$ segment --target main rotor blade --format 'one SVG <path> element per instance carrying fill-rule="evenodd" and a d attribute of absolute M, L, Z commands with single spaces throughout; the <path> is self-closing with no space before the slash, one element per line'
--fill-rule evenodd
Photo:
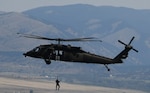
<path fill-rule="evenodd" d="M 67 39 L 63 39 L 63 41 L 80 41 L 85 40 L 96 39 L 93 37 L 88 37 L 86 38 L 79 38 Z"/>
<path fill-rule="evenodd" d="M 102 40 L 97 39 L 93 37 L 89 37 L 85 38 L 81 38 L 69 39 L 64 39 L 64 41 L 97 41 L 102 42 Z"/>
<path fill-rule="evenodd" d="M 130 45 L 134 39 L 136 37 L 133 36 L 128 45 Z"/>
<path fill-rule="evenodd" d="M 26 34 L 16 33 L 19 34 L 24 37 L 29 38 L 39 39 L 46 40 L 59 41 L 57 42 L 64 41 L 97 41 L 102 42 L 102 41 L 97 39 L 94 37 L 78 38 L 70 39 L 54 38 L 49 38 L 36 35 L 28 34 Z"/>
<path fill-rule="evenodd" d="M 21 36 L 28 38 L 40 39 L 47 40 L 55 40 L 55 39 L 44 37 L 43 37 L 36 35 L 25 34 L 21 34 Z"/>

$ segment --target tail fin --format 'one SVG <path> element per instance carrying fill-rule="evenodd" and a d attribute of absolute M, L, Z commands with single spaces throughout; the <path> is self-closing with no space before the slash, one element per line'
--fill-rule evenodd
<path fill-rule="evenodd" d="M 118 54 L 114 59 L 117 63 L 118 62 L 122 59 L 126 59 L 128 57 L 128 53 L 131 49 L 135 51 L 136 52 L 137 52 L 139 51 L 135 49 L 129 44 L 131 44 L 135 37 L 132 37 L 132 38 L 128 44 L 126 44 L 123 42 L 119 40 L 117 41 L 120 43 L 124 45 L 125 45 L 125 49 Z"/>

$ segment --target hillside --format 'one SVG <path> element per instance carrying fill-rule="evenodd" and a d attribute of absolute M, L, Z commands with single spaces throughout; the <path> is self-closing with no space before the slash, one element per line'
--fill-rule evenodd
<path fill-rule="evenodd" d="M 149 69 L 150 64 L 149 60 L 150 50 L 150 39 L 149 34 L 150 26 L 149 28 L 150 20 L 150 10 L 138 10 L 120 7 L 116 7 L 104 6 L 99 7 L 88 5 L 84 5 L 76 4 L 78 5 L 58 6 L 53 6 L 41 7 L 26 11 L 22 13 L 10 12 L 9 13 L 5 12 L 0 12 L 0 51 L 0 76 L 21 77 L 25 76 L 30 77 L 43 77 L 47 76 L 50 78 L 56 78 L 58 75 L 64 82 L 73 83 L 92 85 L 102 86 L 109 87 L 133 89 L 145 91 L 149 91 L 150 81 L 150 67 Z M 24 58 L 23 53 L 34 48 L 35 47 L 42 44 L 55 43 L 55 42 L 37 40 L 20 37 L 17 34 L 18 32 L 28 34 L 32 34 L 54 38 L 68 38 L 89 37 L 94 36 L 104 41 L 101 43 L 97 42 L 75 43 L 69 43 L 69 44 L 82 47 L 82 49 L 96 54 L 102 55 L 113 58 L 124 48 L 117 40 L 121 40 L 128 43 L 132 36 L 135 36 L 135 40 L 132 43 L 135 49 L 139 50 L 139 53 L 135 53 L 134 51 L 130 51 L 128 59 L 124 60 L 124 63 L 119 65 L 110 65 L 111 72 L 107 72 L 106 68 L 102 65 L 88 64 L 73 63 L 57 62 L 53 61 L 51 65 L 46 65 L 44 61 L 42 60 L 30 58 Z M 68 44 L 67 42 L 62 44 Z"/>

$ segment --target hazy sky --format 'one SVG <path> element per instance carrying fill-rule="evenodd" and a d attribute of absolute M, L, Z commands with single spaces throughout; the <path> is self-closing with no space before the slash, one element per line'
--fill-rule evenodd
<path fill-rule="evenodd" d="M 109 5 L 113 6 L 122 7 L 126 7 L 138 9 L 150 9 L 150 0 L 0 0 L 0 11 L 4 11 L 8 12 L 12 11 L 16 12 L 20 12 L 30 9 L 42 6 L 50 6 L 54 5 L 52 6 L 58 5 L 56 6 L 61 5 L 76 4 L 89 4 L 99 6 Z"/>

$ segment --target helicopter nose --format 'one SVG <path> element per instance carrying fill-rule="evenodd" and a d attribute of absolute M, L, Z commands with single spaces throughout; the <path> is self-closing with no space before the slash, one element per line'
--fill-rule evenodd
<path fill-rule="evenodd" d="M 27 52 L 22 54 L 26 57 L 29 56 L 30 58 L 31 54 L 30 52 Z"/>
<path fill-rule="evenodd" d="M 26 58 L 27 54 L 27 53 L 23 53 L 23 54 Z"/>
<path fill-rule="evenodd" d="M 27 56 L 30 57 L 35 57 L 35 54 L 29 51 L 30 52 L 23 53 L 23 54 L 26 58 Z"/>

